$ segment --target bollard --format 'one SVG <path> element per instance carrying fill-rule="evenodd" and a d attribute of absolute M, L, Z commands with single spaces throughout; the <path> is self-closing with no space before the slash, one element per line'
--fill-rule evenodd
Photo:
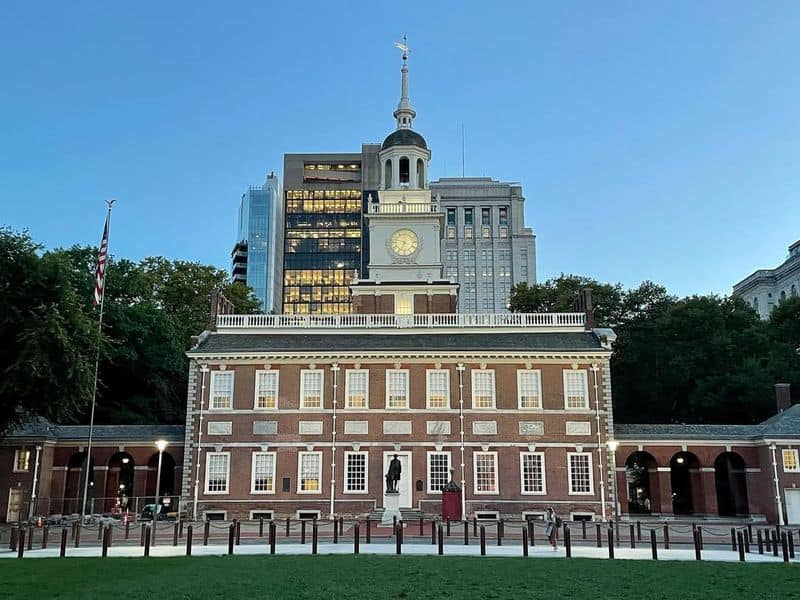
<path fill-rule="evenodd" d="M 113 533 L 114 527 L 113 523 L 109 526 L 108 531 L 108 546 L 110 547 L 112 546 L 113 538 Z"/>
<path fill-rule="evenodd" d="M 184 523 L 183 518 L 179 518 L 178 520 L 179 524 L 179 538 L 182 539 L 184 535 Z"/>
<path fill-rule="evenodd" d="M 746 531 L 745 531 L 743 535 L 744 547 L 744 552 L 746 553 L 750 553 L 750 542 L 748 538 L 749 537 Z"/>
<path fill-rule="evenodd" d="M 607 535 L 608 544 L 609 558 L 614 560 L 614 538 L 613 527 L 609 526 L 608 528 Z"/>
<path fill-rule="evenodd" d="M 565 525 L 564 530 L 564 542 L 565 546 L 566 558 L 571 558 L 571 531 L 569 527 Z"/>
<path fill-rule="evenodd" d="M 193 525 L 188 525 L 186 533 L 186 556 L 191 556 L 192 552 L 193 530 Z"/>
<path fill-rule="evenodd" d="M 312 526 L 312 554 L 317 554 L 318 544 L 318 525 L 315 520 Z M 334 524 L 334 529 L 336 529 L 335 522 Z"/>
<path fill-rule="evenodd" d="M 496 525 L 496 540 L 497 546 L 502 546 L 502 521 L 498 521 Z"/>
<path fill-rule="evenodd" d="M 290 533 L 290 519 L 291 518 L 287 517 L 285 527 L 285 537 L 289 537 Z"/>
<path fill-rule="evenodd" d="M 635 550 L 634 524 L 629 524 L 630 547 Z"/>
<path fill-rule="evenodd" d="M 522 527 L 522 544 L 523 556 L 526 557 L 528 556 L 528 532 L 526 527 Z"/>
<path fill-rule="evenodd" d="M 394 532 L 395 538 L 396 554 L 399 555 L 401 554 L 402 540 L 402 535 L 400 531 L 398 531 L 398 527 L 399 526 L 395 525 Z"/>
<path fill-rule="evenodd" d="M 778 538 L 776 533 L 774 530 L 770 532 L 771 534 L 771 544 L 773 551 L 773 556 L 776 557 L 778 556 Z"/>
<path fill-rule="evenodd" d="M 130 522 L 131 521 L 127 520 L 125 522 L 125 539 L 127 540 L 129 539 L 130 529 Z"/>
<path fill-rule="evenodd" d="M 664 546 L 665 550 L 668 550 L 670 546 L 669 541 L 669 529 L 667 524 L 664 524 L 663 528 L 664 542 Z"/>
<path fill-rule="evenodd" d="M 258 538 L 262 538 L 264 534 L 264 521 L 263 517 L 259 517 L 259 529 Z"/>
<path fill-rule="evenodd" d="M 695 530 L 693 533 L 693 538 L 695 553 L 695 557 L 697 561 L 701 560 L 701 549 L 699 535 L 700 537 L 699 531 Z"/>
<path fill-rule="evenodd" d="M 155 516 L 151 523 L 151 546 L 156 546 L 157 522 L 155 518 Z"/>
<path fill-rule="evenodd" d="M 792 531 L 790 530 L 787 532 L 788 546 L 790 558 L 794 559 L 795 557 L 795 551 Z"/>
<path fill-rule="evenodd" d="M 765 554 L 764 553 L 764 547 L 761 529 L 757 530 L 757 537 L 758 553 L 761 555 Z"/>
<path fill-rule="evenodd" d="M 236 540 L 235 543 L 237 546 L 240 545 L 241 531 L 241 521 L 236 520 L 235 523 L 236 524 L 235 529 Z"/>
<path fill-rule="evenodd" d="M 338 537 L 339 529 L 337 526 L 336 522 L 334 520 L 333 525 L 333 542 L 334 544 L 338 544 Z"/>
<path fill-rule="evenodd" d="M 301 520 L 301 544 L 305 544 L 306 540 L 306 522 L 305 520 Z"/>
<path fill-rule="evenodd" d="M 480 528 L 480 550 L 481 556 L 485 556 L 486 554 L 485 526 L 484 528 L 483 524 Z"/>
<path fill-rule="evenodd" d="M 206 521 L 204 524 L 204 528 L 203 545 L 206 546 L 208 545 L 208 541 L 210 532 L 210 521 Z"/>
<path fill-rule="evenodd" d="M 768 553 L 771 551 L 770 534 L 769 530 L 764 530 L 763 532 L 766 552 Z"/>
<path fill-rule="evenodd" d="M 637 541 L 641 541 L 641 522 L 637 520 L 636 524 L 637 534 Z"/>
<path fill-rule="evenodd" d="M 25 545 L 26 537 L 26 530 L 22 527 L 19 532 L 19 537 L 17 547 L 18 555 L 17 553 L 18 558 L 23 558 L 24 554 Z"/>
<path fill-rule="evenodd" d="M 354 538 L 353 536 L 354 544 L 354 554 L 357 555 L 359 554 L 359 524 L 357 521 L 354 525 Z"/>
<path fill-rule="evenodd" d="M 366 542 L 367 544 L 371 543 L 371 522 L 369 518 L 367 518 L 366 523 Z"/>
<path fill-rule="evenodd" d="M 752 543 L 753 541 L 752 524 L 748 522 L 747 527 L 747 531 L 746 540 L 748 543 Z"/>
<path fill-rule="evenodd" d="M 397 533 L 400 540 L 400 543 L 403 544 L 404 542 L 404 526 L 402 518 L 398 523 L 398 529 Z"/>
<path fill-rule="evenodd" d="M 730 531 L 732 550 L 734 553 L 737 549 L 737 537 L 736 533 L 735 528 L 731 527 Z"/>
<path fill-rule="evenodd" d="M 149 558 L 150 552 L 151 534 L 151 530 L 148 526 L 145 531 L 144 542 L 144 556 Z"/>
<path fill-rule="evenodd" d="M 267 534 L 268 538 L 267 543 L 268 545 L 272 543 L 273 529 L 273 522 L 270 520 L 267 525 Z"/>
<path fill-rule="evenodd" d="M 478 535 L 477 517 L 473 517 L 473 537 L 477 537 Z"/>
<path fill-rule="evenodd" d="M 178 542 L 179 528 L 179 524 L 176 520 L 176 522 L 173 529 L 173 546 L 176 547 Z"/>
<path fill-rule="evenodd" d="M 586 525 L 586 521 L 584 520 L 581 521 L 582 529 L 582 539 L 585 540 L 587 539 Z"/>
<path fill-rule="evenodd" d="M 438 555 L 442 556 L 443 554 L 444 542 L 442 525 L 438 525 Z"/>
<path fill-rule="evenodd" d="M 744 536 L 741 532 L 737 532 L 737 536 L 739 556 L 739 562 L 745 562 L 745 555 L 744 538 L 746 538 L 746 533 Z"/>
<path fill-rule="evenodd" d="M 651 529 L 650 532 L 651 551 L 653 560 L 658 560 L 657 542 L 655 529 Z"/>
<path fill-rule="evenodd" d="M 27 550 L 32 550 L 33 544 L 34 539 L 35 529 L 31 528 L 30 530 L 29 528 L 29 534 L 27 542 Z"/>
<path fill-rule="evenodd" d="M 76 535 L 76 530 L 78 523 L 77 521 L 76 521 L 72 523 L 71 533 L 71 537 L 74 541 L 74 539 Z"/>
<path fill-rule="evenodd" d="M 108 536 L 109 529 L 105 528 L 103 532 L 102 539 L 102 546 L 101 557 L 106 559 L 108 552 L 108 540 L 109 534 Z"/>
<path fill-rule="evenodd" d="M 101 541 L 104 534 L 104 530 L 105 528 L 102 524 L 98 524 L 98 536 L 96 540 Z"/>
<path fill-rule="evenodd" d="M 781 542 L 782 550 L 783 562 L 789 562 L 788 540 L 786 532 L 781 532 Z"/>
<path fill-rule="evenodd" d="M 599 549 L 602 545 L 601 540 L 601 527 L 600 523 L 596 523 L 596 545 Z"/>
<path fill-rule="evenodd" d="M 274 522 L 270 522 L 270 554 L 274 556 L 276 549 L 277 527 Z"/>
<path fill-rule="evenodd" d="M 531 546 L 535 546 L 534 539 L 534 525 L 533 521 L 529 519 L 527 523 L 527 528 L 529 543 Z"/>
<path fill-rule="evenodd" d="M 64 558 L 66 555 L 67 538 L 68 536 L 66 527 L 61 530 L 60 548 L 59 555 L 60 558 Z"/>
<path fill-rule="evenodd" d="M 78 548 L 80 543 L 81 529 L 81 523 L 77 521 L 77 525 L 75 529 L 74 542 L 74 547 Z"/>
<path fill-rule="evenodd" d="M 9 543 L 9 548 L 12 552 L 16 551 L 18 542 L 19 532 L 18 527 L 12 527 L 11 532 Z M 74 531 L 74 526 L 73 529 Z"/>
<path fill-rule="evenodd" d="M 393 517 L 393 530 L 392 528 L 393 534 L 396 534 L 397 530 L 397 519 L 396 515 L 394 516 Z"/>
<path fill-rule="evenodd" d="M 343 517 L 340 516 L 339 521 L 339 535 L 343 535 L 343 529 L 344 521 Z"/>
<path fill-rule="evenodd" d="M 422 536 L 424 535 L 424 518 L 420 515 L 419 522 L 419 535 Z"/>
<path fill-rule="evenodd" d="M 45 525 L 43 529 L 42 538 L 41 549 L 45 549 L 48 547 L 49 535 L 49 526 Z"/>
<path fill-rule="evenodd" d="M 435 521 L 431 521 L 431 544 L 434 545 L 436 544 L 436 538 L 437 540 L 436 531 L 436 525 Z"/>
<path fill-rule="evenodd" d="M 451 533 L 451 529 L 450 520 L 448 517 L 446 520 L 446 533 L 447 537 L 450 537 Z"/>
<path fill-rule="evenodd" d="M 699 543 L 700 550 L 704 550 L 702 527 L 698 525 L 697 527 L 697 531 Z"/>
<path fill-rule="evenodd" d="M 464 541 L 464 545 L 469 545 L 469 526 L 468 521 L 465 520 L 463 523 L 464 528 L 463 535 Z"/>
<path fill-rule="evenodd" d="M 235 524 L 231 523 L 229 526 L 228 541 L 228 555 L 232 555 L 234 551 L 235 533 Z"/>

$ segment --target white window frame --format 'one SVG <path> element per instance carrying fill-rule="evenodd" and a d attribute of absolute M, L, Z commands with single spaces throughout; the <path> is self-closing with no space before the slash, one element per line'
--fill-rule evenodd
<path fill-rule="evenodd" d="M 204 521 L 208 521 L 208 515 L 223 515 L 221 521 L 227 521 L 227 511 L 221 510 L 207 510 L 203 512 Z"/>
<path fill-rule="evenodd" d="M 256 494 L 260 495 L 265 494 L 275 494 L 276 490 L 276 452 L 262 452 L 252 452 L 251 459 L 251 494 Z M 271 477 L 272 483 L 271 490 L 256 490 L 256 464 L 258 456 L 272 456 L 272 462 Z"/>
<path fill-rule="evenodd" d="M 249 511 L 249 516 L 250 520 L 254 520 L 262 518 L 266 521 L 270 521 L 274 520 L 274 510 L 270 509 L 265 510 L 261 509 L 256 509 L 258 510 L 253 510 Z M 255 515 L 264 513 L 269 514 L 269 517 L 256 517 Z"/>
<path fill-rule="evenodd" d="M 13 461 L 14 459 L 12 471 L 15 473 L 30 472 L 30 464 L 31 452 L 29 449 L 21 448 L 16 450 L 15 451 Z M 25 468 L 23 469 L 18 468 L 19 460 L 20 456 L 24 454 L 26 455 L 25 464 Z"/>
<path fill-rule="evenodd" d="M 279 394 L 279 370 L 275 369 L 268 370 L 264 369 L 260 370 L 256 370 L 255 376 L 254 405 L 254 410 L 265 411 L 274 411 L 278 410 Z M 263 407 L 259 406 L 260 393 L 259 384 L 261 374 L 270 374 L 274 375 L 274 407 Z"/>
<path fill-rule="evenodd" d="M 230 481 L 231 459 L 229 450 L 224 452 L 207 452 L 205 458 L 205 476 L 204 495 L 228 495 L 230 492 Z M 211 462 L 211 456 L 226 456 L 225 490 L 209 490 L 209 481 Z"/>
<path fill-rule="evenodd" d="M 360 410 L 365 410 L 369 408 L 369 369 L 345 369 L 345 409 Z M 352 406 L 350 400 L 352 384 L 351 377 L 355 375 L 361 375 L 364 374 L 364 406 Z"/>
<path fill-rule="evenodd" d="M 544 452 L 520 452 L 520 490 L 522 495 L 547 495 L 546 470 L 545 456 Z M 542 489 L 539 491 L 527 491 L 525 487 L 524 466 L 525 456 L 539 456 L 541 463 L 541 473 Z"/>
<path fill-rule="evenodd" d="M 500 516 L 500 512 L 497 510 L 475 510 L 474 515 L 475 519 L 479 522 L 484 521 L 495 521 L 499 520 Z"/>
<path fill-rule="evenodd" d="M 215 411 L 232 410 L 233 408 L 234 393 L 235 389 L 235 372 L 227 370 L 212 370 L 210 377 L 209 408 L 210 411 Z M 227 406 L 215 406 L 215 398 L 216 400 L 215 390 L 216 380 L 219 378 L 227 377 L 229 376 L 231 380 L 231 389 L 229 401 Z"/>
<path fill-rule="evenodd" d="M 399 292 L 394 295 L 395 311 L 394 309 L 395 314 L 410 315 L 414 314 L 414 293 Z M 400 310 L 401 306 L 404 307 L 402 311 Z"/>
<path fill-rule="evenodd" d="M 303 451 L 298 452 L 297 461 L 297 493 L 305 495 L 312 494 L 322 494 L 322 480 L 323 474 L 322 451 Z M 317 490 L 302 490 L 302 475 L 303 457 L 307 455 L 314 455 L 318 458 L 319 472 L 318 480 L 319 484 Z"/>
<path fill-rule="evenodd" d="M 570 495 L 582 495 L 587 496 L 594 495 L 593 457 L 591 452 L 567 452 L 567 459 L 568 493 Z M 589 491 L 575 491 L 573 487 L 573 479 L 572 462 L 571 460 L 573 456 L 586 456 L 588 460 Z"/>
<path fill-rule="evenodd" d="M 300 369 L 300 410 L 324 410 L 324 398 L 325 382 L 324 369 Z M 320 395 L 319 406 L 306 406 L 306 375 L 311 375 L 313 374 L 318 374 L 320 378 Z"/>
<path fill-rule="evenodd" d="M 518 408 L 521 410 L 542 410 L 543 406 L 542 395 L 542 391 L 541 370 L 537 369 L 517 369 L 517 390 Z M 535 391 L 537 402 L 537 406 L 523 406 L 522 385 L 523 378 L 529 375 L 535 376 L 536 382 Z"/>
<path fill-rule="evenodd" d="M 499 468 L 498 455 L 497 451 L 478 451 L 473 453 L 473 470 L 474 494 L 479 495 L 499 495 Z M 478 456 L 493 456 L 494 470 L 494 491 L 482 491 L 478 489 L 479 478 L 478 475 Z"/>
<path fill-rule="evenodd" d="M 530 511 L 521 511 L 522 519 L 525 523 L 530 520 L 535 521 L 544 521 L 546 515 L 546 511 L 539 511 L 534 510 Z"/>
<path fill-rule="evenodd" d="M 410 384 L 409 369 L 386 369 L 385 376 L 385 407 L 389 410 L 408 410 L 410 403 Z M 405 406 L 391 406 L 390 401 L 390 391 L 391 393 L 390 379 L 392 374 L 405 374 Z"/>
<path fill-rule="evenodd" d="M 787 448 L 781 449 L 781 460 L 783 467 L 783 472 L 794 473 L 800 472 L 800 451 L 797 449 Z M 795 468 L 786 468 L 786 457 L 787 452 L 793 454 L 794 458 Z"/>
<path fill-rule="evenodd" d="M 315 519 L 321 519 L 321 510 L 297 509 L 295 513 L 295 518 L 301 520 L 312 521 Z M 309 518 L 307 517 L 301 518 L 300 514 L 314 514 L 316 517 Z"/>
<path fill-rule="evenodd" d="M 471 385 L 472 407 L 473 410 L 496 410 L 496 377 L 494 369 L 473 369 L 471 372 Z M 476 405 L 476 380 L 479 376 L 486 374 L 491 374 L 491 406 L 486 407 Z"/>
<path fill-rule="evenodd" d="M 368 494 L 369 490 L 369 455 L 367 451 L 344 451 L 344 470 L 343 493 L 348 494 L 357 494 L 361 495 Z M 354 455 L 363 456 L 364 460 L 364 490 L 353 490 L 348 488 L 349 480 L 349 474 L 350 468 L 349 457 Z"/>
<path fill-rule="evenodd" d="M 596 521 L 596 517 L 597 517 L 596 513 L 589 511 L 571 511 L 569 514 L 570 519 L 569 520 L 573 522 L 577 522 L 578 521 L 577 517 L 589 517 L 588 522 L 592 522 Z"/>
<path fill-rule="evenodd" d="M 426 408 L 429 410 L 446 410 L 450 408 L 450 384 L 451 374 L 449 369 L 426 369 Z M 434 375 L 443 375 L 445 376 L 446 388 L 444 392 L 445 400 L 444 406 L 431 406 L 431 377 Z"/>
<path fill-rule="evenodd" d="M 571 411 L 582 411 L 589 410 L 589 397 L 588 374 L 587 369 L 564 369 L 563 374 L 564 409 Z M 568 383 L 568 379 L 571 374 L 580 374 L 582 377 L 584 385 L 584 401 L 582 407 L 569 406 Z"/>
<path fill-rule="evenodd" d="M 447 480 L 445 484 L 449 483 L 450 475 L 450 470 L 452 467 L 452 453 L 449 451 L 428 451 L 426 456 L 427 468 L 427 494 L 440 494 L 442 493 L 441 489 L 434 489 L 432 486 L 433 481 L 432 472 L 432 464 L 431 460 L 434 455 L 445 455 L 447 458 Z"/>

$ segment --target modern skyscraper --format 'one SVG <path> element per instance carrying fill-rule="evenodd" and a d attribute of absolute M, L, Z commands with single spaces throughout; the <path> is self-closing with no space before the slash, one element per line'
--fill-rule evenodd
<path fill-rule="evenodd" d="M 536 283 L 535 237 L 531 229 L 524 226 L 524 199 L 520 184 L 496 181 L 488 177 L 444 178 L 430 183 L 431 192 L 445 214 L 445 226 L 441 252 L 446 276 L 461 283 L 458 312 L 507 312 L 511 286 L 523 282 Z"/>
<path fill-rule="evenodd" d="M 232 252 L 232 280 L 245 283 L 252 288 L 256 297 L 261 301 L 263 312 L 272 312 L 278 305 L 278 296 L 280 286 L 276 286 L 276 266 L 280 263 L 277 255 L 281 247 L 277 225 L 280 221 L 280 185 L 274 172 L 268 175 L 264 184 L 260 186 L 252 186 L 242 195 L 239 212 L 237 241 Z"/>

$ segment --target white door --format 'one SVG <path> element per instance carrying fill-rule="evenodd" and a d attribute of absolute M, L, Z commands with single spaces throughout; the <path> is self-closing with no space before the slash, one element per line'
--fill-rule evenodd
<path fill-rule="evenodd" d="M 383 471 L 380 478 L 385 492 L 386 486 L 386 474 L 388 470 L 390 462 L 396 454 L 401 463 L 401 474 L 397 488 L 400 493 L 399 507 L 404 508 L 411 508 L 413 499 L 412 489 L 411 458 L 411 452 L 406 452 L 398 451 L 396 452 L 384 452 L 383 467 Z"/>
<path fill-rule="evenodd" d="M 22 505 L 22 490 L 18 489 L 10 489 L 9 492 L 7 515 L 6 522 L 16 522 L 20 520 Z"/>
<path fill-rule="evenodd" d="M 784 489 L 785 495 L 787 522 L 790 524 L 796 524 L 800 523 L 800 489 Z"/>

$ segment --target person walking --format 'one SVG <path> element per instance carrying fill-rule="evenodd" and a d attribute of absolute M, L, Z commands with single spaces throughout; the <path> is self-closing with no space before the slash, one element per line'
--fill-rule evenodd
<path fill-rule="evenodd" d="M 547 507 L 545 515 L 545 533 L 552 547 L 553 551 L 557 550 L 558 529 L 562 523 L 560 518 L 552 507 Z"/>

